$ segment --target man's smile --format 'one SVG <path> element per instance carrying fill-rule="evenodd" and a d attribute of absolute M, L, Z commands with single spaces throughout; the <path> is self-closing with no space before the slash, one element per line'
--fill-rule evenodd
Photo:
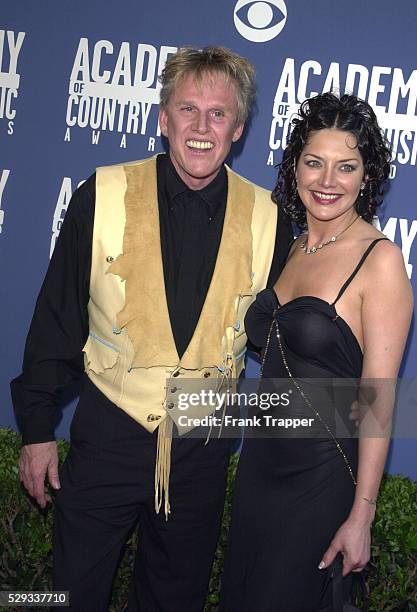
<path fill-rule="evenodd" d="M 192 140 L 190 139 L 186 141 L 186 146 L 192 149 L 206 150 L 211 149 L 215 146 L 214 145 L 211 141 L 206 141 Z"/>

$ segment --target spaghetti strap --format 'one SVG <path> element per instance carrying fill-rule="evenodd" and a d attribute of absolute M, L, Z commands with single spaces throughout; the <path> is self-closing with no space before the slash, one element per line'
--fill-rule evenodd
<path fill-rule="evenodd" d="M 371 242 L 362 256 L 359 262 L 356 267 L 352 273 L 343 285 L 340 290 L 336 298 L 332 304 L 334 306 L 341 297 L 347 288 L 362 266 L 369 254 L 373 249 L 377 243 L 381 241 L 388 240 L 388 238 L 378 238 Z"/>

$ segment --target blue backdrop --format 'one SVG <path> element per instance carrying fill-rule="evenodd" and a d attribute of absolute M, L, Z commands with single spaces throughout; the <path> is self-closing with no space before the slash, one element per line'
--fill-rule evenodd
<path fill-rule="evenodd" d="M 375 223 L 401 247 L 409 275 L 416 290 L 417 224 L 415 209 L 415 169 L 417 153 L 417 70 L 414 62 L 417 55 L 417 4 L 412 0 L 404 0 L 397 11 L 390 0 L 372 0 L 347 4 L 324 0 L 309 3 L 302 0 L 232 0 L 168 1 L 99 0 L 44 0 L 40 3 L 12 0 L 2 3 L 0 24 L 0 242 L 2 270 L 2 365 L 0 373 L 1 425 L 15 427 L 8 385 L 11 378 L 19 374 L 25 339 L 36 298 L 73 189 L 99 165 L 141 158 L 162 150 L 157 121 L 159 92 L 156 78 L 168 56 L 180 46 L 222 44 L 249 58 L 257 66 L 258 106 L 243 139 L 237 145 L 230 160 L 235 170 L 267 188 L 272 188 L 286 138 L 289 119 L 300 102 L 314 93 L 334 89 L 355 93 L 371 102 L 395 151 L 389 193 Z M 389 470 L 417 477 L 417 439 L 394 440 L 388 464 Z M 416 377 L 417 337 L 412 329 L 401 376 Z M 66 436 L 72 408 L 66 408 L 58 433 Z M 253 373 L 257 365 L 251 362 L 248 369 Z"/>

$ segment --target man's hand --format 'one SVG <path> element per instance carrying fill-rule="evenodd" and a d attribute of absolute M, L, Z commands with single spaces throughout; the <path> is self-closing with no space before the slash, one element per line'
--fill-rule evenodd
<path fill-rule="evenodd" d="M 57 444 L 54 440 L 49 442 L 26 445 L 22 447 L 19 461 L 20 475 L 20 479 L 30 495 L 35 498 L 38 504 L 43 508 L 52 500 L 45 490 L 45 478 L 47 473 L 50 485 L 55 489 L 60 489 L 60 484 L 58 474 L 58 459 Z"/>
<path fill-rule="evenodd" d="M 349 420 L 354 421 L 357 428 L 359 427 L 361 415 L 361 411 L 360 408 L 359 403 L 356 399 L 351 405 L 349 416 Z"/>

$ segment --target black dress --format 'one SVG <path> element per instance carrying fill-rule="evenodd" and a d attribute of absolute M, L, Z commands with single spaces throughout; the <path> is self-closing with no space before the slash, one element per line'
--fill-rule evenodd
<path fill-rule="evenodd" d="M 339 439 L 332 436 L 334 429 L 334 416 L 327 411 L 324 418 L 331 432 L 316 418 L 318 432 L 305 438 L 245 438 L 236 480 L 229 545 L 223 580 L 221 610 L 225 612 L 316 612 L 328 603 L 327 571 L 318 569 L 318 565 L 337 530 L 346 519 L 353 504 L 357 463 L 357 440 L 350 438 Z M 286 416 L 293 409 L 307 416 L 316 416 L 289 379 L 289 373 L 300 379 L 361 379 L 362 351 L 350 327 L 337 313 L 336 304 L 377 242 L 382 238 L 371 243 L 353 272 L 341 289 L 332 305 L 317 297 L 303 296 L 281 305 L 273 289 L 262 290 L 248 311 L 245 322 L 248 336 L 255 346 L 268 347 L 263 365 L 263 378 L 287 379 L 287 386 L 291 383 L 297 401 L 284 410 Z M 315 404 L 309 389 L 307 396 L 314 409 L 323 407 Z M 280 414 L 280 407 L 274 409 L 276 416 Z M 349 403 L 345 409 L 349 413 Z"/>

